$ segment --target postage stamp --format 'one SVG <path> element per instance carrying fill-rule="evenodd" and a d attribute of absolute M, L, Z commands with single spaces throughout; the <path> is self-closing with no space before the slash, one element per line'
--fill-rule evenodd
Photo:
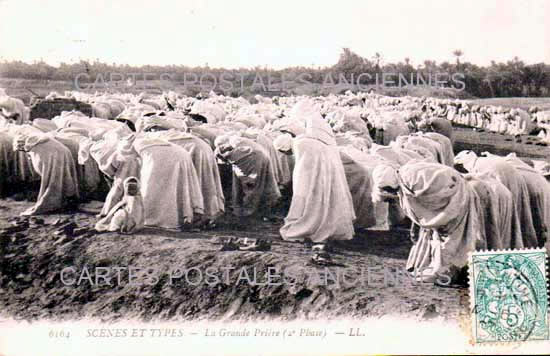
<path fill-rule="evenodd" d="M 472 333 L 476 343 L 511 342 L 534 340 L 549 340 L 548 305 L 548 296 L 546 254 L 545 249 L 522 249 L 505 251 L 479 251 L 471 254 L 469 263 L 470 277 L 470 299 L 471 307 Z"/>

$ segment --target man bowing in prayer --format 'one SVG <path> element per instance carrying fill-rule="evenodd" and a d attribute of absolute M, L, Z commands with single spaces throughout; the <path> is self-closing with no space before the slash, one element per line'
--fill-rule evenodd
<path fill-rule="evenodd" d="M 78 182 L 75 163 L 71 154 L 70 150 L 54 138 L 44 133 L 35 133 L 37 134 L 24 135 L 24 134 L 16 136 L 14 140 L 14 147 L 16 151 L 25 151 L 30 156 L 34 170 L 39 174 L 41 178 L 40 189 L 36 203 L 31 207 L 20 214 L 26 216 L 49 213 L 64 208 L 74 208 L 78 202 L 79 196 Z"/>
<path fill-rule="evenodd" d="M 232 185 L 232 207 L 234 216 L 247 217 L 260 214 L 264 217 L 270 216 L 272 208 L 280 198 L 281 196 L 274 173 L 274 168 L 269 158 L 269 154 L 261 145 L 250 139 L 234 135 L 223 135 L 215 139 L 215 144 L 216 148 L 215 153 L 217 157 L 231 165 L 233 174 Z"/>
<path fill-rule="evenodd" d="M 319 251 L 312 256 L 315 263 L 329 263 L 330 257 L 326 252 L 326 243 L 331 240 L 352 240 L 354 230 L 353 223 L 355 216 L 351 194 L 347 183 L 344 169 L 331 127 L 323 119 L 310 99 L 305 99 L 294 106 L 290 114 L 291 118 L 305 127 L 305 132 L 293 138 L 288 134 L 274 143 L 280 151 L 290 151 L 294 154 L 296 163 L 293 172 L 293 194 L 290 209 L 283 226 L 280 230 L 282 238 L 289 241 L 303 241 L 308 239 L 317 244 L 313 246 L 314 252 Z"/>

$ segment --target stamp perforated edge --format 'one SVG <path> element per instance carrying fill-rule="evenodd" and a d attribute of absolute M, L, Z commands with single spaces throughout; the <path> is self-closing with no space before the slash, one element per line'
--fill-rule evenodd
<path fill-rule="evenodd" d="M 483 254 L 485 255 L 490 254 L 506 254 L 536 252 L 544 253 L 545 257 L 544 261 L 545 267 L 544 265 L 547 293 L 547 299 L 549 308 L 550 310 L 550 283 L 549 279 L 550 273 L 549 250 L 546 248 L 524 248 L 520 249 L 509 249 L 487 250 L 481 250 L 470 252 L 468 258 L 468 279 L 469 309 L 468 314 L 470 318 L 470 326 L 469 330 L 471 338 L 470 343 L 476 347 L 496 347 L 494 346 L 507 347 L 508 352 L 520 346 L 525 342 L 534 343 L 544 343 L 549 341 L 547 340 L 539 340 L 517 341 L 508 342 L 500 341 L 478 343 L 476 339 L 476 321 L 475 312 L 476 302 L 475 304 L 474 272 L 472 267 L 474 255 Z M 550 311 L 547 314 L 547 322 L 550 329 Z"/>

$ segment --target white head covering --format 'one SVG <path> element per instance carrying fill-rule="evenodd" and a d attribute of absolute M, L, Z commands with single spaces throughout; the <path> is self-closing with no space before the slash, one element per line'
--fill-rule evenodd
<path fill-rule="evenodd" d="M 273 129 L 276 130 L 281 131 L 285 131 L 291 133 L 295 136 L 297 136 L 301 135 L 305 133 L 305 127 L 304 123 L 292 119 L 286 118 L 275 121 L 273 124 Z"/>
<path fill-rule="evenodd" d="M 292 136 L 289 134 L 281 134 L 283 135 L 279 135 L 274 141 L 273 144 L 276 150 L 281 151 L 287 151 L 291 150 L 292 146 Z"/>
<path fill-rule="evenodd" d="M 537 171 L 541 174 L 546 177 L 550 176 L 550 163 L 549 163 L 545 161 L 537 160 L 533 160 L 534 166 Z"/>
<path fill-rule="evenodd" d="M 465 150 L 460 152 L 455 156 L 454 161 L 455 164 L 462 164 L 463 167 L 470 172 L 473 168 L 478 158 L 477 154 L 474 152 L 469 150 Z"/>
<path fill-rule="evenodd" d="M 375 167 L 372 174 L 373 180 L 373 186 L 379 189 L 385 187 L 398 188 L 399 184 L 396 169 L 390 165 L 382 164 Z"/>
<path fill-rule="evenodd" d="M 231 147 L 236 148 L 241 146 L 244 142 L 248 141 L 249 142 L 253 140 L 248 139 L 236 134 L 232 134 L 234 135 L 230 135 L 229 138 L 228 142 Z"/>
<path fill-rule="evenodd" d="M 16 101 L 12 98 L 8 96 L 0 96 L 0 105 L 1 111 L 3 116 L 9 117 L 15 113 L 17 109 L 16 105 Z"/>
<path fill-rule="evenodd" d="M 300 101 L 294 105 L 290 112 L 291 119 L 305 123 L 305 134 L 309 137 L 314 138 L 328 145 L 336 145 L 336 143 L 332 129 L 328 123 L 324 120 L 319 111 L 315 106 L 315 104 L 312 99 L 307 98 Z"/>
<path fill-rule="evenodd" d="M 131 234 L 140 230 L 144 227 L 145 211 L 142 197 L 140 193 L 140 179 L 131 176 L 126 178 L 123 183 L 124 191 L 123 199 L 113 207 L 105 217 L 96 223 L 95 228 L 98 231 L 117 231 L 126 234 Z M 129 195 L 128 190 L 129 183 L 134 183 L 138 185 L 137 195 Z"/>
<path fill-rule="evenodd" d="M 229 144 L 231 136 L 232 135 L 226 134 L 228 135 L 223 135 L 216 137 L 216 139 L 214 141 L 214 146 L 216 147 L 220 147 L 220 146 L 225 144 Z"/>
<path fill-rule="evenodd" d="M 392 166 L 388 164 L 381 164 L 376 166 L 372 174 L 373 181 L 372 198 L 372 202 L 380 202 L 389 197 L 394 198 L 396 197 L 391 194 L 387 193 L 382 188 L 389 187 L 395 189 L 399 188 L 399 182 L 396 167 Z"/>
<path fill-rule="evenodd" d="M 16 135 L 13 140 L 13 150 L 22 150 L 28 152 L 33 148 L 38 145 L 47 141 L 52 137 L 45 133 L 39 132 L 41 133 L 33 134 L 22 133 Z"/>

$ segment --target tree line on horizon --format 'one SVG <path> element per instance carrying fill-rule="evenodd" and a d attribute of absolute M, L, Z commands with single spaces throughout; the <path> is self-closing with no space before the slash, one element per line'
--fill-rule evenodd
<path fill-rule="evenodd" d="M 233 76 L 232 80 L 239 81 L 241 85 L 252 85 L 258 76 L 283 77 L 290 81 L 305 77 L 309 83 L 320 84 L 326 83 L 327 75 L 339 78 L 347 78 L 352 82 L 355 78 L 362 84 L 369 85 L 376 76 L 382 73 L 400 73 L 406 78 L 419 75 L 427 77 L 434 73 L 462 73 L 466 92 L 469 96 L 481 98 L 498 97 L 539 97 L 550 96 L 550 65 L 543 63 L 528 65 L 517 57 L 504 63 L 491 62 L 489 66 L 479 66 L 460 59 L 465 54 L 460 50 L 455 50 L 453 54 L 457 60 L 453 63 L 427 60 L 415 66 L 408 58 L 396 63 L 385 62 L 381 54 L 377 53 L 371 58 L 362 57 L 348 48 L 343 48 L 337 63 L 327 67 L 306 67 L 300 66 L 276 70 L 265 67 L 230 69 L 204 67 L 192 67 L 180 65 L 157 66 L 153 65 L 135 66 L 104 63 L 98 60 L 90 61 L 82 60 L 76 64 L 61 63 L 57 68 L 42 61 L 30 62 L 0 60 L 0 78 L 6 78 L 63 81 L 74 81 L 77 76 L 88 81 L 95 81 L 99 75 L 105 76 L 109 73 L 128 75 L 135 73 L 148 73 L 159 78 L 162 74 L 169 73 L 172 81 L 183 81 L 186 75 L 204 76 L 208 73 L 215 77 L 225 73 Z"/>

